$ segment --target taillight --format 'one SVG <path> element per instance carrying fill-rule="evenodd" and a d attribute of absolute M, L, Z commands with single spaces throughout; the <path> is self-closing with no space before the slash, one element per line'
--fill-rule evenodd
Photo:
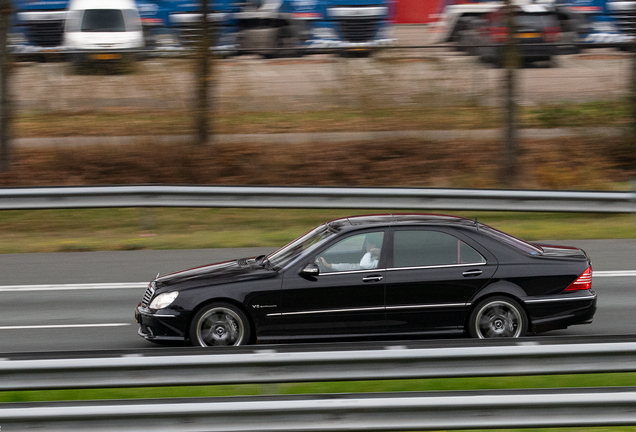
<path fill-rule="evenodd" d="M 489 28 L 489 30 L 490 36 L 492 41 L 498 43 L 502 43 L 506 41 L 508 33 L 508 31 L 507 27 L 494 27 L 494 26 Z"/>
<path fill-rule="evenodd" d="M 580 276 L 565 289 L 565 291 L 583 290 L 587 290 L 591 289 L 592 281 L 592 268 L 588 267 Z"/>
<path fill-rule="evenodd" d="M 547 42 L 559 42 L 560 38 L 560 27 L 547 27 L 544 31 L 544 41 Z"/>

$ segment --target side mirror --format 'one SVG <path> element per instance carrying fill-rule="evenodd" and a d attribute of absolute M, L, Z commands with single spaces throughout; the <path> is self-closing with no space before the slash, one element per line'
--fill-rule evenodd
<path fill-rule="evenodd" d="M 301 270 L 300 274 L 303 276 L 310 276 L 314 277 L 319 275 L 320 271 L 320 270 L 318 265 L 314 263 L 309 263 L 311 264 L 307 264 L 307 266 Z"/>

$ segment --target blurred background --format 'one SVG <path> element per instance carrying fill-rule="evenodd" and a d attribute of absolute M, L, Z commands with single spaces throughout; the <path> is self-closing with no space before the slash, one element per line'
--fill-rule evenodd
<path fill-rule="evenodd" d="M 3 116 L 7 138 L 3 140 L 1 186 L 153 183 L 321 185 L 583 189 L 628 189 L 636 169 L 633 134 L 633 60 L 631 52 L 630 2 L 595 1 L 583 7 L 574 0 L 516 5 L 511 11 L 516 23 L 509 32 L 503 2 L 456 3 L 437 0 L 295 0 L 251 2 L 228 0 L 205 3 L 177 0 L 119 0 L 115 1 L 13 0 L 10 15 L 5 8 L 6 42 Z M 508 62 L 507 45 L 516 48 Z"/>

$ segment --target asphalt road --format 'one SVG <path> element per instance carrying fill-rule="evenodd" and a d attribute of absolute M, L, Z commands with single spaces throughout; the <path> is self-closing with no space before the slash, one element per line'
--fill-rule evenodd
<path fill-rule="evenodd" d="M 146 283 L 159 273 L 163 274 L 182 269 L 233 258 L 252 256 L 271 251 L 268 247 L 267 248 L 231 249 L 148 251 L 0 255 L 0 352 L 71 351 L 110 349 L 134 349 L 159 347 L 138 337 L 133 311 L 142 296 Z M 583 247 L 590 255 L 596 273 L 593 285 L 599 296 L 599 307 L 594 323 L 548 333 L 553 336 L 636 334 L 636 314 L 632 313 L 636 305 L 636 240 L 590 240 L 586 241 L 559 241 L 554 243 Z M 620 276 L 616 271 L 630 271 L 632 275 Z M 108 283 L 116 285 L 104 287 Z"/>

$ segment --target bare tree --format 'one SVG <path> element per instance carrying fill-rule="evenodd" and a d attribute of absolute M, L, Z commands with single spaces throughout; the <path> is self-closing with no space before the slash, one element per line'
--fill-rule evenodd
<path fill-rule="evenodd" d="M 8 44 L 9 21 L 11 12 L 11 4 L 10 0 L 0 0 L 0 172 L 5 172 L 9 171 L 11 163 L 10 138 L 11 110 L 9 93 L 8 88 L 10 69 L 10 56 Z"/>
<path fill-rule="evenodd" d="M 520 60 L 520 56 L 515 37 L 515 6 L 511 5 L 511 0 L 507 0 L 504 7 L 507 30 L 507 36 L 504 46 L 503 59 L 503 63 L 505 67 L 505 89 L 506 93 L 505 100 L 505 158 L 502 182 L 506 187 L 513 187 L 517 185 L 519 169 L 518 162 L 518 143 L 516 119 L 517 114 L 517 110 L 515 98 L 516 94 L 516 70 L 519 66 Z"/>
<path fill-rule="evenodd" d="M 208 142 L 209 130 L 209 108 L 208 104 L 209 100 L 210 64 L 210 45 L 211 47 L 210 37 L 211 33 L 208 18 L 209 9 L 208 0 L 201 0 L 201 10 L 202 14 L 200 23 L 201 31 L 198 55 L 197 108 L 196 112 L 197 132 L 197 144 L 204 145 Z"/>

